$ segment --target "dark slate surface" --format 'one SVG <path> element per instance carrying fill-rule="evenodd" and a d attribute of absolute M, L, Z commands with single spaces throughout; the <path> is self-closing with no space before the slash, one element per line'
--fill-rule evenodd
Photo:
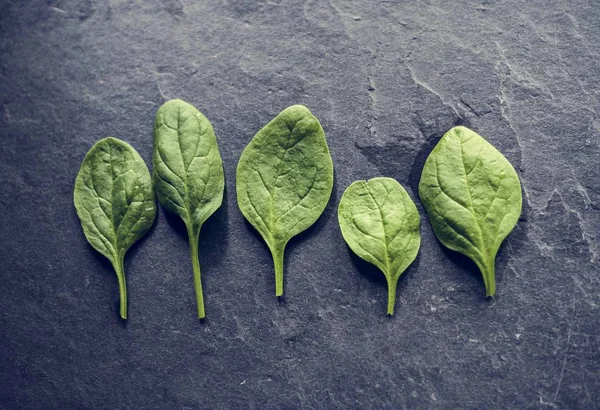
<path fill-rule="evenodd" d="M 600 407 L 600 212 L 600 58 L 600 8 L 595 1 L 288 1 L 35 1 L 0 1 L 0 262 L 0 409 L 226 409 L 331 408 L 592 409 Z M 351 255 L 339 232 L 335 210 L 342 192 L 353 180 L 385 175 L 398 179 L 417 200 L 416 187 L 425 156 L 444 131 L 461 122 L 487 137 L 514 164 L 522 179 L 525 205 L 522 219 L 504 244 L 497 261 L 498 297 L 486 301 L 481 277 L 472 264 L 438 244 L 420 204 L 423 240 L 419 258 L 400 280 L 395 318 L 385 316 L 386 290 L 380 274 Z M 227 182 L 225 204 L 203 229 L 200 246 L 208 321 L 202 325 L 196 318 L 187 239 L 179 222 L 160 211 L 154 229 L 126 258 L 130 304 L 127 324 L 117 318 L 118 284 L 109 264 L 86 243 L 72 203 L 73 182 L 83 157 L 94 142 L 109 134 L 128 141 L 150 161 L 153 116 L 161 103 L 176 96 L 194 104 L 212 121 L 220 142 Z M 296 103 L 306 104 L 323 124 L 335 164 L 335 187 L 330 204 L 315 226 L 288 245 L 285 302 L 276 301 L 270 254 L 239 212 L 235 199 L 235 167 L 242 150 L 255 133 L 283 108 Z"/>

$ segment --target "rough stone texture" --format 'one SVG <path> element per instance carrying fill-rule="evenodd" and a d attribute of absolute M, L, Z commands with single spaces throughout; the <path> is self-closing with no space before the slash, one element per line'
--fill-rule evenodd
<path fill-rule="evenodd" d="M 591 1 L 322 1 L 238 1 L 6 0 L 0 2 L 0 261 L 0 408 L 97 409 L 457 408 L 466 409 L 544 408 L 595 409 L 600 398 L 600 117 L 599 3 Z M 482 279 L 470 261 L 444 249 L 436 240 L 419 202 L 423 240 L 419 258 L 400 280 L 395 318 L 385 316 L 386 290 L 381 274 L 349 253 L 338 228 L 336 210 L 342 191 L 354 180 L 384 175 L 398 179 L 415 199 L 422 162 L 437 139 L 452 125 L 465 123 L 490 140 L 514 164 L 522 179 L 525 203 L 522 219 L 504 244 L 497 261 L 498 297 L 486 301 Z M 128 141 L 150 162 L 153 115 L 164 100 L 177 97 L 193 103 L 212 121 L 219 139 L 227 180 L 225 205 L 204 226 L 200 247 L 208 322 L 197 322 L 187 239 L 179 221 L 161 211 L 153 230 L 126 258 L 130 305 L 127 324 L 118 319 L 116 278 L 107 261 L 86 243 L 72 203 L 73 182 L 83 157 L 95 141 L 109 134 Z M 282 109 L 296 103 L 306 104 L 324 125 L 335 165 L 336 180 L 331 202 L 316 225 L 287 246 L 285 302 L 276 301 L 270 254 L 236 207 L 234 170 L 242 150 L 255 133 Z"/>

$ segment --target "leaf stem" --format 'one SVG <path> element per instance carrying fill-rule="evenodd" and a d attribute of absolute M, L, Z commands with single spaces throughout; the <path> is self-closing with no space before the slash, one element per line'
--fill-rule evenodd
<path fill-rule="evenodd" d="M 486 290 L 486 296 L 489 297 L 494 296 L 496 292 L 495 287 L 495 262 L 496 261 L 492 260 L 483 266 L 481 270 L 483 277 Z"/>
<path fill-rule="evenodd" d="M 205 319 L 205 312 L 203 295 L 201 279 L 200 264 L 199 265 L 198 239 L 199 235 L 194 233 L 192 228 L 188 227 L 188 233 L 190 245 L 190 252 L 192 261 L 193 271 L 193 276 L 196 298 L 198 319 Z"/>
<path fill-rule="evenodd" d="M 278 250 L 271 250 L 272 255 L 274 263 L 275 275 L 276 291 L 275 293 L 277 297 L 283 296 L 283 277 L 284 271 L 283 273 L 284 265 L 284 249 Z"/>
<path fill-rule="evenodd" d="M 396 297 L 397 279 L 387 279 L 388 289 L 388 305 L 387 314 L 391 316 L 393 316 L 394 312 L 395 302 Z"/>
<path fill-rule="evenodd" d="M 114 264 L 114 268 L 117 276 L 119 288 L 120 304 L 120 315 L 122 319 L 127 320 L 127 294 L 126 281 L 124 267 L 124 256 L 118 255 L 116 264 Z"/>

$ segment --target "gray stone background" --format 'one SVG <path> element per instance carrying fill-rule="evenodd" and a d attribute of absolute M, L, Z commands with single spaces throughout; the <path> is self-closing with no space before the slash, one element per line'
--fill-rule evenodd
<path fill-rule="evenodd" d="M 300 0 L 245 1 L 4 0 L 0 2 L 0 409 L 296 409 L 370 408 L 495 409 L 594 409 L 600 407 L 600 273 L 598 268 L 600 216 L 600 4 L 596 1 L 428 1 Z M 202 230 L 200 251 L 208 321 L 203 324 L 196 319 L 188 242 L 179 220 L 160 211 L 153 230 L 126 257 L 130 320 L 119 320 L 117 279 L 106 260 L 86 243 L 71 200 L 74 179 L 86 151 L 100 138 L 111 135 L 131 143 L 150 164 L 153 116 L 160 105 L 169 98 L 182 98 L 194 104 L 214 123 L 226 173 L 226 202 Z M 286 255 L 285 302 L 275 299 L 272 264 L 266 247 L 238 210 L 235 197 L 235 167 L 243 149 L 257 131 L 281 110 L 297 102 L 308 106 L 323 124 L 335 164 L 335 188 L 326 211 L 314 226 L 289 244 Z M 466 124 L 488 139 L 513 163 L 522 180 L 524 199 L 523 217 L 503 245 L 497 260 L 498 297 L 487 301 L 481 276 L 470 261 L 440 246 L 415 193 L 424 159 L 440 136 L 455 124 Z M 386 317 L 386 288 L 381 274 L 352 255 L 339 232 L 336 211 L 341 192 L 353 181 L 382 175 L 396 178 L 412 195 L 422 216 L 422 246 L 418 259 L 400 280 L 395 318 Z"/>

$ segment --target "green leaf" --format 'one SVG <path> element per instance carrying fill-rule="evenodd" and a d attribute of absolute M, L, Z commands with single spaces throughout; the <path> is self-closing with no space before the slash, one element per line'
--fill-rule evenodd
<path fill-rule="evenodd" d="M 155 189 L 160 202 L 167 210 L 181 216 L 186 226 L 189 238 L 197 305 L 198 318 L 205 318 L 205 313 L 201 281 L 198 251 L 199 234 L 203 224 L 222 204 L 224 185 L 224 177 L 222 161 L 219 152 L 216 138 L 212 126 L 206 117 L 190 104 L 176 99 L 164 103 L 157 112 L 154 127 L 153 176 Z"/>
<path fill-rule="evenodd" d="M 280 297 L 283 293 L 283 271 L 284 249 L 289 240 L 312 225 L 320 216 L 328 203 L 333 185 L 333 164 L 321 125 L 305 106 L 295 105 L 286 109 L 260 130 L 244 150 L 237 166 L 236 187 L 238 204 L 243 215 L 259 232 L 267 244 L 272 254 L 275 267 L 276 295 Z"/>
<path fill-rule="evenodd" d="M 128 144 L 115 138 L 109 137 L 98 141 L 86 155 L 76 179 L 74 193 L 74 203 L 88 242 L 111 261 L 117 275 L 120 293 L 120 314 L 123 319 L 127 319 L 127 298 L 124 265 L 124 257 L 127 250 L 151 228 L 156 214 L 155 200 L 148 168 L 136 150 Z"/>
<path fill-rule="evenodd" d="M 397 283 L 400 276 L 416 258 L 420 245 L 420 218 L 416 206 L 402 186 L 392 178 L 380 177 L 364 181 L 356 181 L 348 187 L 341 198 L 338 210 L 338 217 L 343 238 L 355 254 L 378 267 L 385 275 L 388 286 L 388 314 L 393 316 Z"/>
<path fill-rule="evenodd" d="M 451 129 L 444 135 L 426 160 L 419 185 L 419 194 L 429 217 L 436 236 L 442 244 L 471 258 L 479 268 L 484 278 L 487 296 L 493 296 L 495 292 L 495 258 L 501 243 L 514 227 L 521 213 L 522 197 L 519 179 L 514 169 L 505 157 L 483 138 L 471 130 L 461 126 Z"/>

